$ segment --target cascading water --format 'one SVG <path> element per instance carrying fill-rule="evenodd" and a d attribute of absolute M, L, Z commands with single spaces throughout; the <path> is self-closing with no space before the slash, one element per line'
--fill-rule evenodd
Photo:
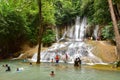
<path fill-rule="evenodd" d="M 79 39 L 83 40 L 85 36 L 85 32 L 87 27 L 87 21 L 86 17 L 84 17 L 81 23 L 80 31 L 80 35 Z"/>
<path fill-rule="evenodd" d="M 98 37 L 98 35 L 99 25 L 96 25 L 94 31 L 94 37 L 96 41 Z"/>
<path fill-rule="evenodd" d="M 80 57 L 81 61 L 82 59 L 82 64 L 91 63 L 100 63 L 102 62 L 101 59 L 100 59 L 94 55 L 93 55 L 91 51 L 92 49 L 92 47 L 84 42 L 85 32 L 87 24 L 86 18 L 85 16 L 82 20 L 81 18 L 81 25 L 80 22 L 80 17 L 77 17 L 76 19 L 76 23 L 74 29 L 72 26 L 70 30 L 69 28 L 70 31 L 67 31 L 66 31 L 61 39 L 65 38 L 65 35 L 70 35 L 70 40 L 68 42 L 64 42 L 60 43 L 59 41 L 59 43 L 55 43 L 45 51 L 41 52 L 41 62 L 51 62 L 52 58 L 54 62 L 55 60 L 55 56 L 58 55 L 60 56 L 60 62 L 64 62 L 65 60 L 66 53 L 68 55 L 68 59 L 67 62 L 70 63 L 74 63 L 75 58 Z M 31 60 L 34 61 L 38 60 L 37 59 L 37 52 L 32 58 Z M 72 31 L 74 32 L 70 32 L 73 34 L 69 34 L 70 33 L 68 32 Z"/>
<path fill-rule="evenodd" d="M 64 39 L 65 39 L 65 36 L 67 32 L 65 32 L 62 37 L 63 38 L 61 38 L 58 40 L 56 41 L 59 42 Z"/>
<path fill-rule="evenodd" d="M 79 38 L 80 26 L 80 17 L 78 17 L 76 18 L 75 31 L 75 35 L 74 33 L 75 39 L 77 39 Z"/>

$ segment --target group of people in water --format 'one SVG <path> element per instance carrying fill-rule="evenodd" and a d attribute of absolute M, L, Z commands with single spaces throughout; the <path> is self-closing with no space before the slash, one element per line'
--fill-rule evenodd
<path fill-rule="evenodd" d="M 7 64 L 1 66 L 6 68 L 6 70 L 4 71 L 9 72 L 11 71 L 11 67 Z M 50 76 L 52 77 L 56 76 L 55 75 L 54 71 L 51 71 Z M 16 71 L 18 72 L 23 70 L 25 68 L 17 68 Z M 32 66 L 32 63 L 30 61 L 29 65 Z"/>
<path fill-rule="evenodd" d="M 7 63 L 6 65 L 2 65 L 2 66 L 7 68 L 6 71 L 7 73 L 7 71 L 11 71 L 11 69 L 9 65 Z"/>
<path fill-rule="evenodd" d="M 11 67 L 7 64 L 1 66 L 6 68 L 5 72 L 6 71 L 7 72 L 11 71 Z M 22 67 L 20 68 L 16 68 L 16 71 L 21 71 L 25 68 Z M 32 66 L 32 63 L 30 61 L 29 65 Z"/>
<path fill-rule="evenodd" d="M 74 62 L 74 66 L 81 66 L 81 60 L 78 56 L 78 58 L 76 58 Z"/>
<path fill-rule="evenodd" d="M 74 66 L 80 66 L 81 65 L 81 61 L 79 57 L 75 59 L 74 62 Z M 5 65 L 1 65 L 7 69 L 4 71 L 9 72 L 11 71 L 11 69 L 10 65 L 6 64 Z M 61 56 L 57 55 L 55 57 L 55 63 L 59 63 L 60 57 Z M 49 75 L 52 77 L 56 76 L 55 75 L 55 72 L 53 71 L 51 71 Z M 65 63 L 66 63 L 68 59 L 68 55 L 66 53 L 64 58 L 66 59 L 64 59 Z M 18 68 L 17 66 L 16 70 L 17 72 L 22 71 L 23 71 L 24 68 Z M 30 61 L 29 65 L 32 66 L 32 63 Z M 50 62 L 53 62 L 53 58 L 52 61 Z"/>
<path fill-rule="evenodd" d="M 80 66 L 81 65 L 81 61 L 80 57 L 76 57 L 78 58 L 75 58 L 74 62 L 74 66 Z M 55 57 L 55 62 L 58 63 L 59 63 L 60 57 L 57 53 Z M 68 55 L 66 53 L 65 56 L 63 60 L 66 64 L 68 60 Z M 53 59 L 54 61 L 53 57 L 51 61 L 53 63 L 54 62 Z"/>
<path fill-rule="evenodd" d="M 81 61 L 80 57 L 76 57 L 78 58 L 75 58 L 74 62 L 74 66 L 81 66 Z M 60 57 L 61 56 L 57 55 L 55 57 L 55 62 L 58 63 L 59 63 Z M 64 58 L 65 59 L 63 59 L 65 63 L 68 61 L 68 55 L 66 53 Z M 53 59 L 50 61 L 53 62 Z"/>
<path fill-rule="evenodd" d="M 74 61 L 74 66 L 76 67 L 81 66 L 81 60 L 78 56 Z M 55 57 L 56 63 L 59 63 L 59 59 L 60 59 L 59 55 L 56 55 Z M 55 75 L 54 71 L 51 71 L 50 76 L 52 77 L 56 76 Z M 69 55 L 65 54 L 65 64 L 68 59 L 68 56 Z M 53 58 L 52 61 L 50 62 L 53 62 Z"/>
<path fill-rule="evenodd" d="M 81 59 L 79 57 L 75 59 L 74 62 L 74 66 L 80 66 L 81 64 Z M 3 67 L 7 67 L 6 68 L 5 72 L 6 70 L 6 72 L 11 71 L 11 67 L 7 64 L 3 65 Z M 54 59 L 55 59 L 55 63 L 57 63 L 58 65 L 60 58 L 59 54 L 58 56 L 57 54 Z M 65 63 L 68 61 L 68 55 L 66 53 L 64 58 L 65 59 L 63 59 Z M 51 71 L 50 76 L 52 77 L 56 76 L 55 75 L 54 71 Z M 16 71 L 21 71 L 25 68 L 16 68 Z M 31 61 L 29 64 L 30 65 L 32 65 Z M 52 58 L 51 62 L 54 62 Z"/>

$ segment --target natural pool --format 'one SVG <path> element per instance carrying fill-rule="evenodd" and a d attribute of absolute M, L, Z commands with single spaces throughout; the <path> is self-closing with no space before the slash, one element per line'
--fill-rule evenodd
<path fill-rule="evenodd" d="M 41 63 L 40 65 L 36 65 L 34 62 L 32 66 L 28 65 L 30 64 L 26 62 L 23 62 L 23 60 L 3 60 L 5 61 L 0 61 L 0 80 L 120 80 L 120 71 L 111 71 L 103 70 L 99 70 L 87 68 L 86 69 L 85 65 L 82 65 L 81 68 L 76 68 L 71 64 L 63 63 L 59 63 L 61 64 L 57 65 L 54 63 Z M 5 64 L 6 64 L 10 65 L 11 69 L 11 71 L 9 72 L 5 72 L 6 68 L 1 66 Z M 50 76 L 50 72 L 53 70 L 55 72 L 55 76 L 53 77 Z M 16 68 L 23 68 L 23 70 L 19 72 L 16 71 Z"/>

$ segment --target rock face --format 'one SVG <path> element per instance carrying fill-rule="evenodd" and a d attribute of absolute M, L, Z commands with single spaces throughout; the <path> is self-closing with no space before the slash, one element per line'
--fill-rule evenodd
<path fill-rule="evenodd" d="M 101 58 L 103 62 L 113 62 L 117 60 L 116 50 L 116 46 L 111 44 L 110 42 L 106 41 L 89 41 L 87 42 L 93 46 L 93 48 L 92 52 L 97 56 Z"/>
<path fill-rule="evenodd" d="M 33 55 L 38 52 L 38 45 L 34 46 L 35 47 L 30 47 L 30 46 L 26 44 L 22 46 L 22 49 L 21 54 L 16 58 L 23 59 L 28 58 L 32 58 Z M 42 51 L 43 51 L 48 48 L 42 47 Z"/>

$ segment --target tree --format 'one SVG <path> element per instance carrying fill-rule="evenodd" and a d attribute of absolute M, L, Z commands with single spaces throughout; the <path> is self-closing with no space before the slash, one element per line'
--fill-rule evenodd
<path fill-rule="evenodd" d="M 39 64 L 40 63 L 40 59 L 41 45 L 44 32 L 45 31 L 47 30 L 44 30 L 45 28 L 46 27 L 50 25 L 50 26 L 55 25 L 55 21 L 54 12 L 55 14 L 54 8 L 52 2 L 52 0 L 48 0 L 50 1 L 46 0 L 42 1 L 43 0 L 37 0 L 39 9 L 39 20 L 40 24 L 39 26 L 39 30 L 38 34 L 39 32 L 38 38 L 38 42 L 39 46 L 38 49 L 37 62 L 35 62 Z"/>
<path fill-rule="evenodd" d="M 41 6 L 42 8 L 41 0 L 36 0 L 38 1 L 39 13 L 39 17 L 40 23 L 39 30 L 38 41 L 38 45 L 39 43 L 38 49 L 37 62 L 35 63 L 40 64 L 40 55 L 41 49 L 42 37 L 43 30 L 42 21 L 42 10 Z"/>
<path fill-rule="evenodd" d="M 16 3 L 15 5 L 13 0 L 3 0 L 1 1 L 0 2 L 0 57 L 5 58 L 11 57 L 13 53 L 17 52 L 22 49 L 21 48 L 20 46 L 21 46 L 23 42 L 27 40 L 27 35 L 29 32 L 29 28 L 28 28 L 26 23 L 26 19 L 23 13 L 25 11 L 21 11 L 24 9 L 22 8 L 23 9 L 18 9 L 22 6 L 18 5 L 20 6 L 17 5 L 21 3 L 16 2 Z"/>
<path fill-rule="evenodd" d="M 117 50 L 118 60 L 120 60 L 120 36 L 117 24 L 116 16 L 115 15 L 112 3 L 112 0 L 108 0 L 110 11 L 113 24 L 115 37 L 116 44 Z"/>

